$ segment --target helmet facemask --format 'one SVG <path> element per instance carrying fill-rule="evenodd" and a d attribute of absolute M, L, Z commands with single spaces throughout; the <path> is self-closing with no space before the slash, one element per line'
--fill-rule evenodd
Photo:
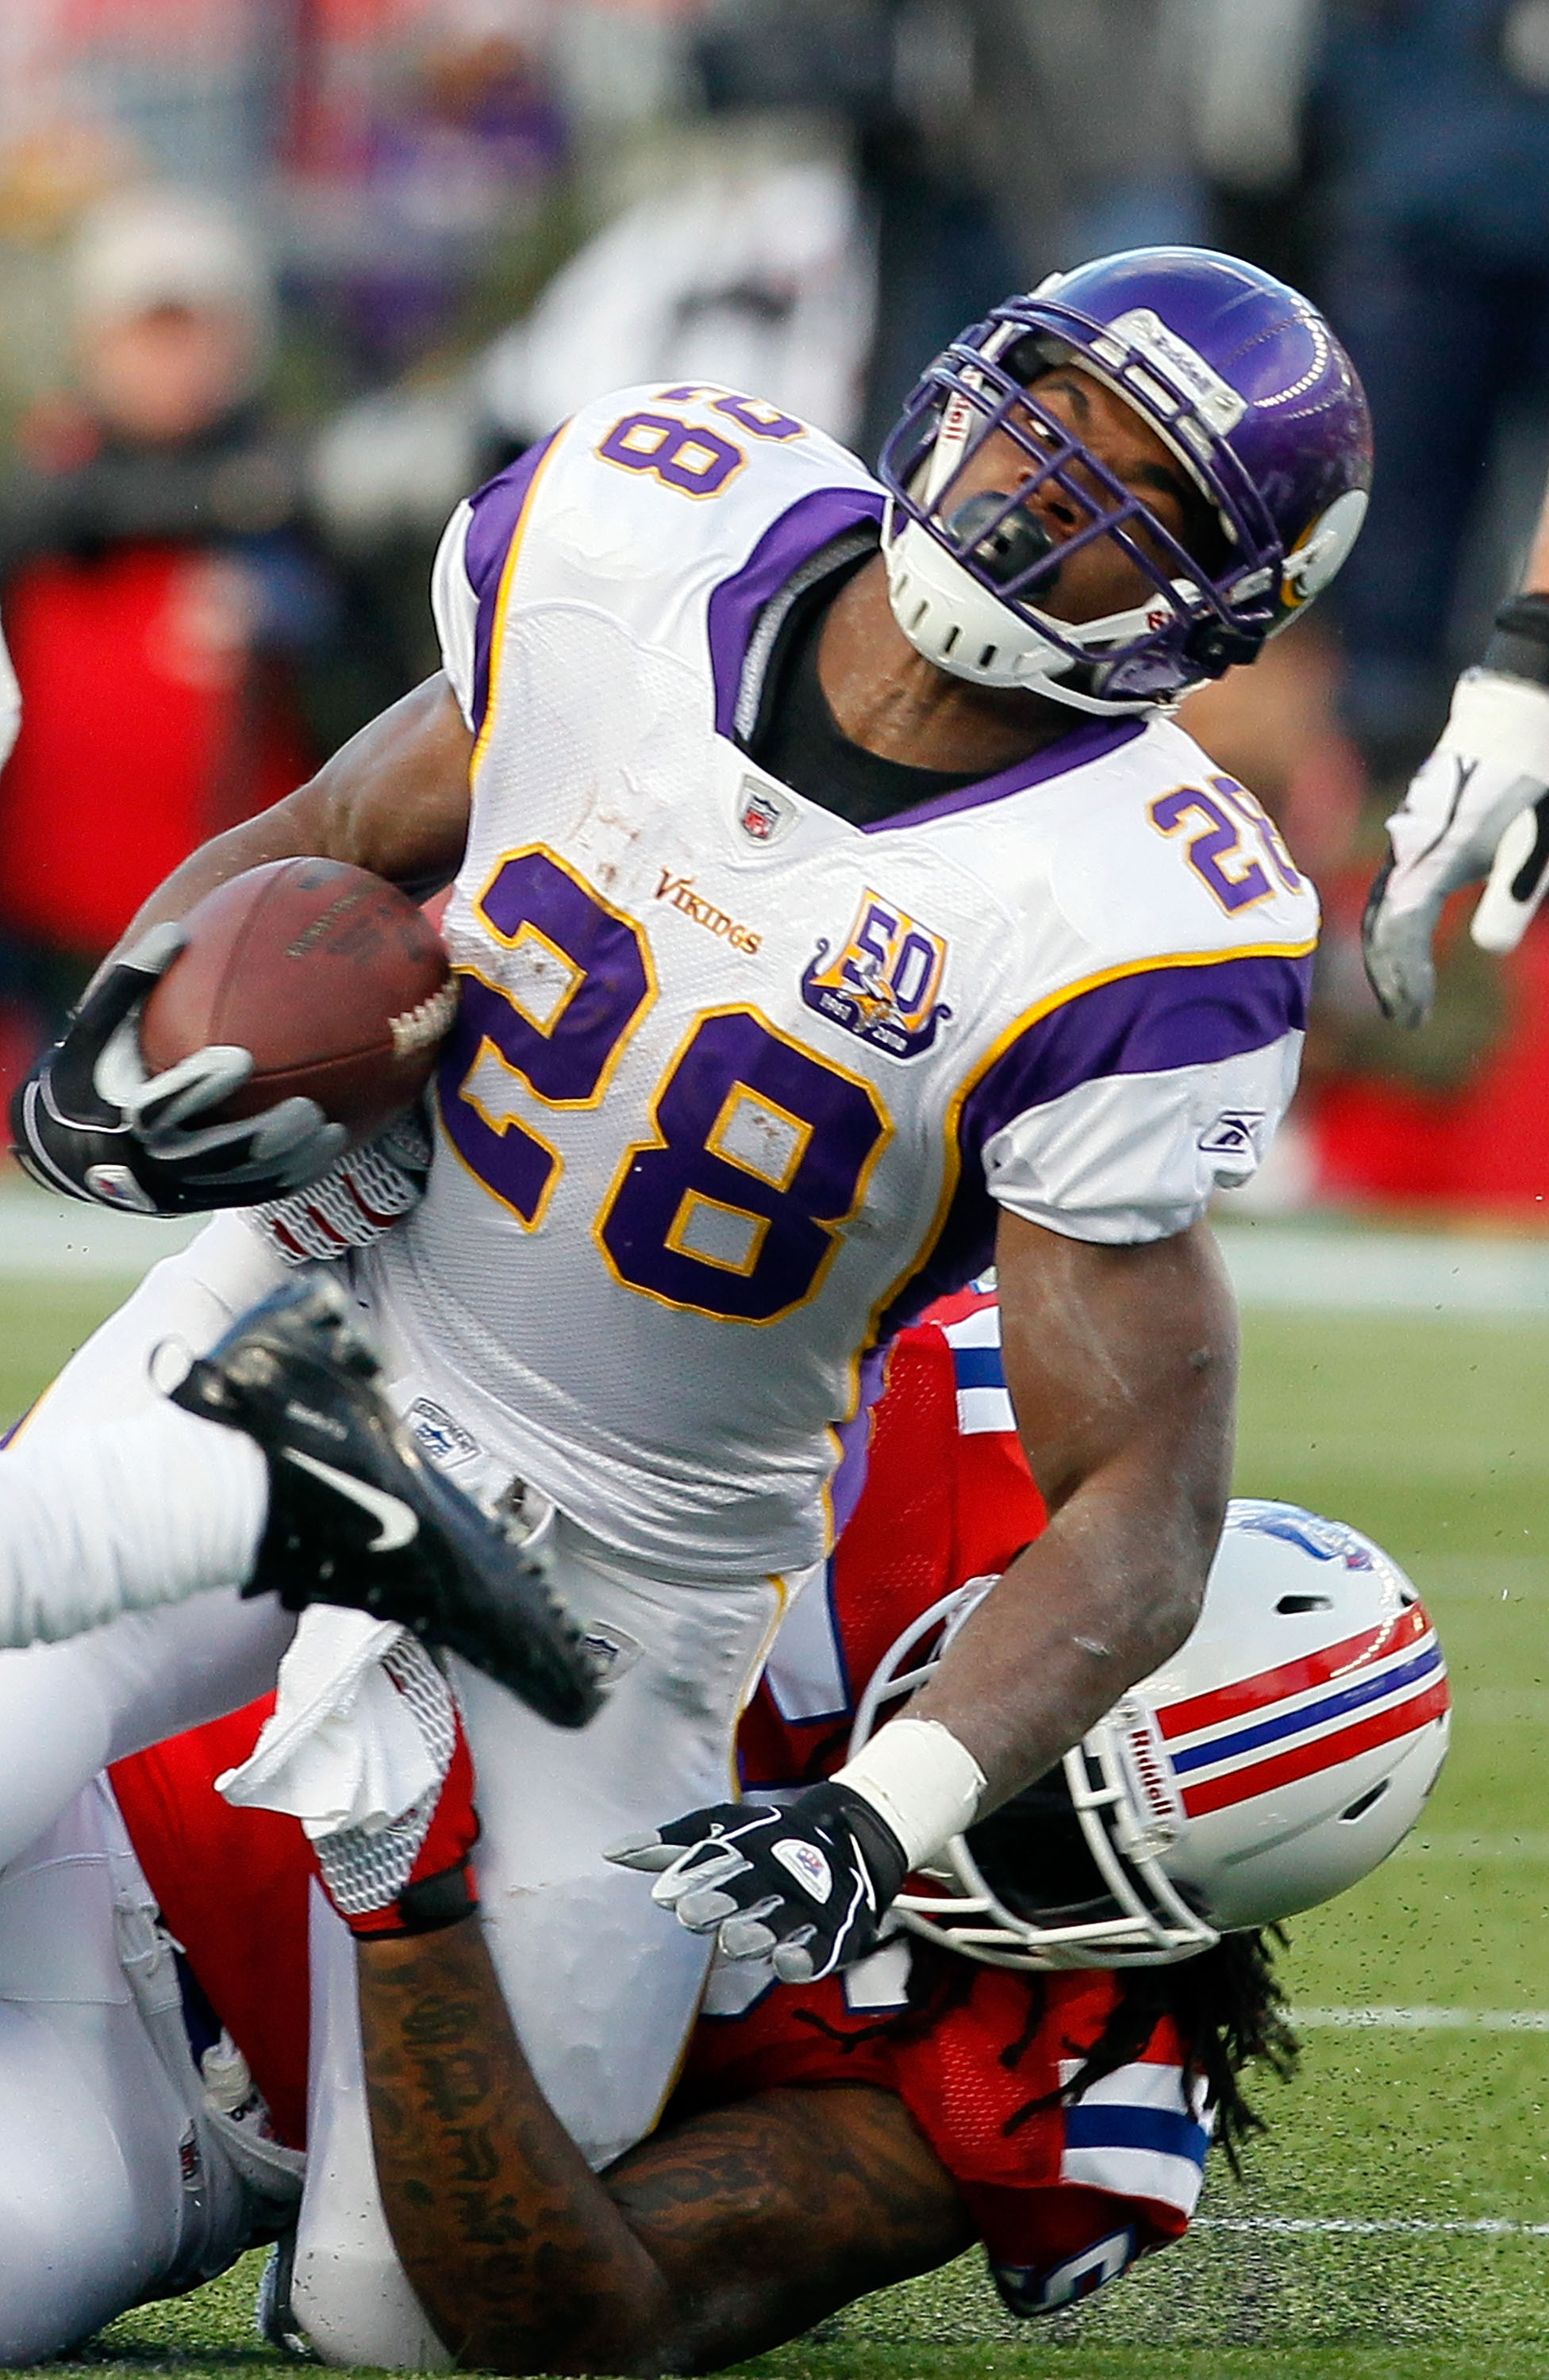
<path fill-rule="evenodd" d="M 1190 1907 L 1159 1863 L 1156 1831 L 1146 1825 L 1104 1724 L 1065 1756 L 1057 1770 L 947 1845 L 931 1868 L 896 1903 L 910 1926 L 986 1963 L 1025 1970 L 1163 1965 L 1193 1957 L 1219 1940 L 1218 1931 Z M 938 1896 L 927 1888 L 937 1876 L 947 1888 Z"/>
<path fill-rule="evenodd" d="M 1196 419 L 1197 396 L 1167 385 L 1149 346 L 1142 360 L 1116 333 L 1082 322 L 1079 340 L 1029 329 L 1015 303 L 946 350 L 923 379 L 884 448 L 879 470 L 890 495 L 883 537 L 895 618 L 919 651 L 947 672 L 987 686 L 1021 687 L 1093 713 L 1151 710 L 1255 654 L 1274 625 L 1279 549 L 1251 488 L 1219 435 Z M 1036 396 L 1036 379 L 1067 361 L 1117 395 L 1157 434 L 1199 498 L 1192 551 Z M 1061 621 L 1044 608 L 1071 556 L 1106 538 L 1137 571 L 1146 591 L 1129 608 L 1082 623 Z M 1018 451 L 1022 475 L 1014 487 L 965 491 L 964 469 L 987 437 L 997 434 Z M 1073 528 L 1057 541 L 1029 504 L 1043 490 Z"/>
<path fill-rule="evenodd" d="M 1145 1719 L 1139 1706 L 1121 1703 L 1046 1777 L 946 1845 L 928 1868 L 909 1881 L 892 1905 L 908 1927 L 983 1963 L 1024 1970 L 1165 1964 L 1195 1955 L 1218 1940 L 1219 1933 L 1190 1907 L 1159 1863 L 1175 1837 L 1165 1815 L 1146 1806 L 1136 1788 L 1134 1758 L 1121 1748 L 1121 1737 Z M 906 1698 L 933 1673 L 943 1648 L 995 1581 L 973 1580 L 930 1608 L 896 1643 L 870 1682 L 857 1711 L 850 1748 L 853 1754 L 887 1715 L 882 1706 Z"/>

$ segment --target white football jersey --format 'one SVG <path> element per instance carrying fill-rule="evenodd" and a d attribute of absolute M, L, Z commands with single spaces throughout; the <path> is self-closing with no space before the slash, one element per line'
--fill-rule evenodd
<path fill-rule="evenodd" d="M 470 837 L 444 928 L 463 994 L 439 1074 L 441 1138 L 425 1202 L 367 1261 L 412 1359 L 482 1440 L 629 1560 L 705 1581 L 797 1568 L 820 1557 L 855 1483 L 834 1473 L 860 1439 L 891 1330 L 990 1260 L 998 1207 L 1088 1241 L 1132 1243 L 1177 1232 L 1253 1169 L 1295 1084 L 1317 907 L 1261 808 L 1168 721 L 1087 720 L 1033 759 L 860 830 L 754 766 L 743 747 L 787 600 L 853 545 L 874 540 L 884 496 L 855 457 L 789 416 L 721 388 L 630 389 L 596 403 L 458 509 L 437 558 L 434 596 L 447 674 L 476 736 Z"/>

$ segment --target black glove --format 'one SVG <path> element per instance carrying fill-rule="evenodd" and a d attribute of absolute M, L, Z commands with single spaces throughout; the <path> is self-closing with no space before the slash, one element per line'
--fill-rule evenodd
<path fill-rule="evenodd" d="M 58 1043 L 47 1051 L 12 1098 L 10 1113 L 15 1156 L 34 1180 L 50 1189 L 79 1199 L 147 1214 L 179 1215 L 268 1201 L 308 1184 L 342 1154 L 348 1136 L 311 1099 L 292 1098 L 249 1120 L 199 1126 L 196 1120 L 243 1084 L 253 1070 L 250 1052 L 233 1046 L 211 1045 L 154 1077 L 146 1075 L 135 1017 L 143 1000 L 182 946 L 182 929 L 169 922 L 152 929 L 88 991 Z"/>
<path fill-rule="evenodd" d="M 697 1811 L 644 1837 L 629 1838 L 606 1852 L 616 1864 L 659 1875 L 652 1895 L 692 1932 L 717 1934 L 720 1951 L 731 1961 L 772 1956 L 774 1972 L 783 1982 L 806 1984 L 854 1964 L 878 1948 L 880 1920 L 906 1877 L 907 1857 L 893 1830 L 865 1797 L 843 1783 L 826 1782 L 806 1789 L 783 1807 L 750 1800 Z"/>

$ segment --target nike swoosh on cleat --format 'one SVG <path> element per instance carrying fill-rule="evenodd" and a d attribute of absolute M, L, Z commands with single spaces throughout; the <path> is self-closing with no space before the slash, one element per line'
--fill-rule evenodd
<path fill-rule="evenodd" d="M 297 1449 L 282 1449 L 283 1458 L 305 1470 L 359 1506 L 380 1524 L 380 1534 L 365 1549 L 374 1553 L 397 1549 L 412 1542 L 418 1534 L 418 1519 L 410 1508 L 400 1500 Z"/>

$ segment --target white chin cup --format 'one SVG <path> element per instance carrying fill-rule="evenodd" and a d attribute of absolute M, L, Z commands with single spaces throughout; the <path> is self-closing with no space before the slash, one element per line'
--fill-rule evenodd
<path fill-rule="evenodd" d="M 884 529 L 890 606 L 897 625 L 921 657 L 953 675 L 983 686 L 1025 689 L 1085 712 L 1102 715 L 1130 714 L 1156 710 L 1159 698 L 1110 699 L 1074 689 L 1062 679 L 1076 665 L 1008 603 L 990 593 L 918 521 L 907 520 L 896 535 Z M 1128 624 L 1127 616 L 1069 628 L 1071 639 L 1099 636 L 1105 639 Z"/>

